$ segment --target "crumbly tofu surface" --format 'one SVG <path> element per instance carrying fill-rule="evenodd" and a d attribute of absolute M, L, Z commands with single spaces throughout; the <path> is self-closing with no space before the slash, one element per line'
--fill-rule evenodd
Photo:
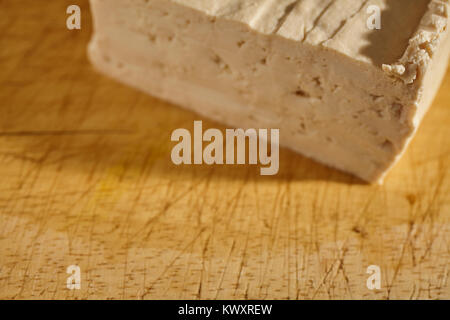
<path fill-rule="evenodd" d="M 449 0 L 91 0 L 94 19 L 94 34 L 88 50 L 91 61 L 100 71 L 136 88 L 230 126 L 244 128 L 280 128 L 280 144 L 323 163 L 355 175 L 369 182 L 381 182 L 388 171 L 403 153 L 435 96 L 446 70 L 450 51 Z M 368 28 L 367 23 L 373 13 L 371 5 L 380 8 L 381 29 Z"/>

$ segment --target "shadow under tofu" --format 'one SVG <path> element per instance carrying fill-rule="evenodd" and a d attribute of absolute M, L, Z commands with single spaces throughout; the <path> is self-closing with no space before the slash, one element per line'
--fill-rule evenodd
<path fill-rule="evenodd" d="M 151 179 L 155 177 L 176 181 L 195 180 L 208 177 L 223 180 L 250 180 L 254 182 L 277 181 L 287 182 L 292 181 L 324 181 L 348 184 L 367 184 L 360 179 L 309 159 L 286 148 L 280 147 L 278 174 L 271 176 L 261 176 L 260 169 L 267 166 L 259 164 L 253 165 L 193 165 L 174 165 L 171 158 L 172 148 L 179 142 L 171 142 L 172 131 L 179 128 L 187 128 L 193 135 L 193 122 L 201 119 L 203 123 L 203 132 L 210 128 L 216 128 L 225 133 L 226 126 L 204 119 L 194 113 L 125 87 L 119 88 L 121 85 L 103 77 L 100 84 L 116 87 L 118 92 L 126 92 L 136 97 L 140 104 L 123 119 L 123 113 L 118 109 L 125 109 L 129 106 L 116 103 L 111 107 L 96 103 L 94 118 L 103 119 L 107 122 L 115 113 L 118 117 L 104 128 L 84 129 L 75 129 L 70 121 L 61 120 L 58 106 L 46 115 L 48 122 L 29 126 L 26 130 L 16 131 L 0 132 L 0 139 L 12 141 L 22 151 L 10 155 L 20 161 L 32 162 L 38 167 L 47 167 L 56 166 L 88 176 L 94 169 L 98 172 L 108 171 L 112 168 L 124 168 L 118 171 L 132 172 L 132 175 L 141 179 Z M 65 106 L 65 117 L 75 117 L 67 114 L 76 112 L 74 104 L 66 101 L 71 107 Z M 281 129 L 280 140 L 284 136 Z M 203 148 L 209 143 L 203 142 Z"/>
<path fill-rule="evenodd" d="M 399 60 L 403 55 L 408 45 L 409 40 L 416 30 L 430 1 L 431 0 L 386 0 L 386 7 L 381 12 L 381 29 L 367 30 L 367 35 L 368 45 L 364 46 L 360 51 L 361 54 L 367 57 L 377 66 L 384 64 L 392 64 Z"/>

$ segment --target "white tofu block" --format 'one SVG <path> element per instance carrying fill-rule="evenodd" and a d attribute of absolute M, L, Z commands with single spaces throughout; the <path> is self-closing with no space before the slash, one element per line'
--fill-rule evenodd
<path fill-rule="evenodd" d="M 248 128 L 280 128 L 280 144 L 323 163 L 350 173 L 370 182 L 380 182 L 404 151 L 430 105 L 446 71 L 450 51 L 449 0 L 172 0 L 91 0 L 94 22 L 94 35 L 89 47 L 90 60 L 100 71 L 141 90 L 233 127 Z M 374 25 L 373 4 L 381 10 L 381 29 L 368 28 Z"/>

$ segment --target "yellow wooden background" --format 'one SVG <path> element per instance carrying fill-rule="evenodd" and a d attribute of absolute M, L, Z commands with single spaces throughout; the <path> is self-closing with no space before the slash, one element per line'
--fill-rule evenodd
<path fill-rule="evenodd" d="M 256 166 L 195 166 L 177 167 L 170 162 L 170 133 L 177 128 L 192 128 L 196 115 L 121 85 L 93 71 L 86 57 L 86 46 L 92 32 L 87 0 L 0 0 L 0 298 L 84 299 L 89 298 L 168 299 L 331 299 L 340 298 L 387 299 L 450 299 L 450 74 L 449 72 L 435 102 L 407 153 L 381 186 L 366 185 L 347 175 L 321 165 L 286 150 L 281 151 L 279 176 L 261 177 Z M 66 6 L 78 3 L 82 9 L 82 31 L 70 31 L 65 28 Z M 370 265 L 381 266 L 382 288 L 374 291 L 368 290 L 366 269 Z M 70 264 L 81 267 L 81 290 L 68 290 L 66 269 Z M 205 127 L 224 127 L 203 119 Z"/>

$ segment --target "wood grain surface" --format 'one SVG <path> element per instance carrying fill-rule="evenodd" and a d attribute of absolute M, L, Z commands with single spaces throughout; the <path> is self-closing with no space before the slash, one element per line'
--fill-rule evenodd
<path fill-rule="evenodd" d="M 170 133 L 177 128 L 192 128 L 196 115 L 126 87 L 94 72 L 86 57 L 86 47 L 92 31 L 87 0 L 0 0 L 0 299 L 357 299 L 450 299 L 450 72 L 446 77 L 434 104 L 409 149 L 382 186 L 367 185 L 350 176 L 326 167 L 286 150 L 281 150 L 279 176 L 261 177 L 257 166 L 174 166 L 170 159 Z M 82 9 L 82 30 L 70 31 L 65 27 L 68 4 L 78 4 Z M 77 264 L 81 269 L 81 290 L 66 289 L 66 267 Z M 382 285 L 380 290 L 369 290 L 366 285 L 368 265 L 377 265 L 381 267 Z M 225 128 L 204 119 L 204 127 Z"/>

